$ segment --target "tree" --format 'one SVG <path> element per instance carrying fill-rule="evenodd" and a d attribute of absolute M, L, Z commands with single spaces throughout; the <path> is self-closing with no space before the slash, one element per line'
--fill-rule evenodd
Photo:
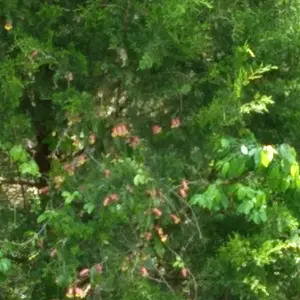
<path fill-rule="evenodd" d="M 2 14 L 0 79 L 1 91 L 0 121 L 1 203 L 1 237 L 0 270 L 3 299 L 62 299 L 66 298 L 107 299 L 166 299 L 171 296 L 178 299 L 296 299 L 299 292 L 298 255 L 298 219 L 299 168 L 296 157 L 298 146 L 298 71 L 297 66 L 299 37 L 297 33 L 297 18 L 300 9 L 297 1 L 219 1 L 217 5 L 208 0 L 122 1 L 42 1 L 29 0 L 23 3 L 12 1 L 0 5 Z"/>

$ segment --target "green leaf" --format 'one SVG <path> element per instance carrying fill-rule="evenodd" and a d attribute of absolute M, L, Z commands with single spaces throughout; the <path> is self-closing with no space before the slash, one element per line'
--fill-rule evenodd
<path fill-rule="evenodd" d="M 145 266 L 148 270 L 152 271 L 155 271 L 156 269 L 156 267 L 154 263 L 152 258 L 147 259 L 144 263 L 144 268 Z"/>
<path fill-rule="evenodd" d="M 88 214 L 91 214 L 95 208 L 95 204 L 91 202 L 88 203 L 87 202 L 84 206 L 85 211 L 86 210 Z"/>
<path fill-rule="evenodd" d="M 23 174 L 29 174 L 33 176 L 38 176 L 39 174 L 39 168 L 37 164 L 33 161 L 28 161 L 30 162 L 25 162 L 20 165 L 20 172 Z"/>
<path fill-rule="evenodd" d="M 262 222 L 266 222 L 268 218 L 267 219 L 267 215 L 265 209 L 264 209 L 260 211 L 259 215 Z"/>
<path fill-rule="evenodd" d="M 138 174 L 134 177 L 133 182 L 135 186 L 142 185 L 146 184 L 147 182 L 147 180 L 145 176 L 141 174 Z"/>
<path fill-rule="evenodd" d="M 221 202 L 224 208 L 226 209 L 228 207 L 229 203 L 228 197 L 223 193 L 222 192 L 221 198 Z"/>
<path fill-rule="evenodd" d="M 249 156 L 251 156 L 251 157 L 256 155 L 258 151 L 258 149 L 256 148 L 254 148 L 249 151 Z"/>
<path fill-rule="evenodd" d="M 281 144 L 279 148 L 279 152 L 282 157 L 290 163 L 295 163 L 296 161 L 296 153 L 294 149 L 288 145 L 286 144 Z"/>
<path fill-rule="evenodd" d="M 260 224 L 261 222 L 260 213 L 258 211 L 254 211 L 251 217 L 251 218 L 254 222 L 256 224 Z"/>
<path fill-rule="evenodd" d="M 204 202 L 204 198 L 202 194 L 196 194 L 192 196 L 190 200 L 190 202 L 192 205 L 196 205 L 196 204 L 200 205 L 202 205 L 200 204 Z"/>
<path fill-rule="evenodd" d="M 67 191 L 63 191 L 62 194 L 62 195 L 65 199 L 65 203 L 67 204 L 71 204 L 75 198 L 79 197 L 80 195 L 81 194 L 77 191 L 76 191 L 71 194 L 71 193 Z"/>
<path fill-rule="evenodd" d="M 237 177 L 241 175 L 244 172 L 245 168 L 245 157 L 240 156 L 231 160 L 230 165 L 229 171 L 228 172 L 228 176 L 231 177 Z"/>
<path fill-rule="evenodd" d="M 92 284 L 96 284 L 99 283 L 100 279 L 100 275 L 99 272 L 97 272 L 96 268 L 93 266 L 90 270 L 90 275 Z"/>
<path fill-rule="evenodd" d="M 299 190 L 300 186 L 300 176 L 298 176 L 300 175 L 296 176 L 295 180 L 296 186 Z"/>
<path fill-rule="evenodd" d="M 290 181 L 286 178 L 285 178 L 283 179 L 282 180 L 280 186 L 280 188 L 282 192 L 286 192 L 290 185 Z"/>
<path fill-rule="evenodd" d="M 43 214 L 41 214 L 37 219 L 37 223 L 41 223 L 47 219 L 47 215 Z"/>
<path fill-rule="evenodd" d="M 154 63 L 152 55 L 150 53 L 146 52 L 146 54 L 145 52 L 139 62 L 139 69 L 142 70 L 148 69 L 152 68 L 152 67 Z"/>
<path fill-rule="evenodd" d="M 246 188 L 242 186 L 242 187 L 239 188 L 237 194 L 237 196 L 239 200 L 243 200 L 246 196 L 247 194 L 247 190 Z"/>
<path fill-rule="evenodd" d="M 238 183 L 234 183 L 236 184 L 233 184 L 228 187 L 228 193 L 230 194 L 234 194 L 241 186 L 242 188 L 242 185 Z"/>
<path fill-rule="evenodd" d="M 191 90 L 192 88 L 190 84 L 186 84 L 182 86 L 180 90 L 180 93 L 184 95 L 188 94 Z"/>
<path fill-rule="evenodd" d="M 0 273 L 6 273 L 11 269 L 11 265 L 12 265 L 10 260 L 6 258 L 1 258 L 0 261 Z"/>
<path fill-rule="evenodd" d="M 224 177 L 226 176 L 230 167 L 230 163 L 229 162 L 225 162 L 222 168 L 222 171 L 221 172 Z"/>
<path fill-rule="evenodd" d="M 71 193 L 67 191 L 63 191 L 62 193 L 62 197 L 66 198 L 70 196 L 71 194 Z"/>
<path fill-rule="evenodd" d="M 65 203 L 67 204 L 71 204 L 74 199 L 74 197 L 75 196 L 71 195 L 65 199 Z"/>
<path fill-rule="evenodd" d="M 162 244 L 160 240 L 156 239 L 155 242 L 154 249 L 159 257 L 162 258 L 164 256 L 165 252 L 165 248 L 163 244 Z"/>
<path fill-rule="evenodd" d="M 15 145 L 9 152 L 10 155 L 13 161 L 25 162 L 27 160 L 28 156 L 28 155 L 25 149 L 20 145 Z"/>
<path fill-rule="evenodd" d="M 247 188 L 247 197 L 250 198 L 254 198 L 256 193 L 255 192 L 252 188 Z"/>
<path fill-rule="evenodd" d="M 221 144 L 222 148 L 228 148 L 230 144 L 229 140 L 224 138 L 221 139 Z"/>
<path fill-rule="evenodd" d="M 257 204 L 257 205 L 261 206 L 261 205 L 265 204 L 266 198 L 266 196 L 264 192 L 260 191 L 259 191 L 256 196 Z"/>
<path fill-rule="evenodd" d="M 246 201 L 245 201 L 238 206 L 237 211 L 237 212 L 242 213 L 248 215 L 250 211 L 254 206 L 253 202 L 250 200 Z"/>
<path fill-rule="evenodd" d="M 278 164 L 275 164 L 275 165 L 271 167 L 268 177 L 268 184 L 270 188 L 274 190 L 277 189 L 280 183 L 281 178 L 280 177 L 280 172 Z"/>

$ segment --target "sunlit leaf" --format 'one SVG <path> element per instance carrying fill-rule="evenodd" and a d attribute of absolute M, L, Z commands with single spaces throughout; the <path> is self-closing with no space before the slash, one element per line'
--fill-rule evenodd
<path fill-rule="evenodd" d="M 291 165 L 290 172 L 291 176 L 294 177 L 299 174 L 299 167 L 298 163 L 294 163 Z"/>
<path fill-rule="evenodd" d="M 248 148 L 244 145 L 241 146 L 241 151 L 244 155 L 248 155 Z"/>

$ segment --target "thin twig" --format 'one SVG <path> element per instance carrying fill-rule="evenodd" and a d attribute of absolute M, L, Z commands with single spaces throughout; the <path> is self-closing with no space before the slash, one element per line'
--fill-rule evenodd
<path fill-rule="evenodd" d="M 17 180 L 11 179 L 13 180 L 7 179 L 0 179 L 0 185 L 19 185 L 23 186 L 24 185 L 34 187 L 38 187 L 41 185 L 37 182 L 28 181 L 22 180 Z"/>
<path fill-rule="evenodd" d="M 185 206 L 189 208 L 193 216 L 194 222 L 196 226 L 198 233 L 200 241 L 202 239 L 202 235 L 199 224 L 197 220 L 197 218 L 193 209 L 192 208 L 185 199 L 179 196 L 174 190 L 174 189 L 171 188 L 165 184 L 163 185 L 168 188 L 168 189 L 172 194 L 176 195 Z"/>
<path fill-rule="evenodd" d="M 44 223 L 40 230 L 36 233 L 34 235 L 32 238 L 22 243 L 10 242 L 10 243 L 14 245 L 23 247 L 29 244 L 36 239 L 37 239 L 38 236 L 42 234 L 48 224 L 50 220 L 48 220 L 48 221 Z"/>
<path fill-rule="evenodd" d="M 54 149 L 50 155 L 51 156 L 57 154 L 58 151 L 63 139 L 64 139 L 67 134 L 67 133 L 70 128 L 71 127 L 67 127 L 64 131 L 59 140 L 57 144 L 55 149 Z"/>

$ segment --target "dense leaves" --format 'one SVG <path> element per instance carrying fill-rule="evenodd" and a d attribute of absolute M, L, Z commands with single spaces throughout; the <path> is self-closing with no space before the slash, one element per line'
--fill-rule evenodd
<path fill-rule="evenodd" d="M 298 66 L 300 41 L 298 19 L 300 8 L 298 1 L 253 1 L 167 0 L 57 1 L 15 0 L 1 3 L 0 99 L 0 223 L 0 299 L 170 299 L 298 299 L 300 283 L 299 265 L 299 209 L 300 177 L 297 156 L 299 149 L 299 73 Z"/>

